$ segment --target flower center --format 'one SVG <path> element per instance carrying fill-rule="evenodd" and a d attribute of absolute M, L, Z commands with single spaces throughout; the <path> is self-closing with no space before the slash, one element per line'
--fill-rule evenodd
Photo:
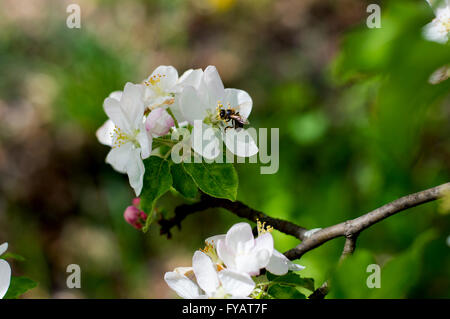
<path fill-rule="evenodd" d="M 115 127 L 111 135 L 113 139 L 113 143 L 112 148 L 118 148 L 127 143 L 128 142 L 132 142 L 135 147 L 139 148 L 140 146 L 136 138 L 138 132 L 137 131 L 132 135 L 130 135 L 121 130 L 119 127 L 115 126 Z"/>
<path fill-rule="evenodd" d="M 447 33 L 449 33 L 450 31 L 450 17 L 446 19 L 442 22 L 445 28 Z"/>
<path fill-rule="evenodd" d="M 166 77 L 166 75 L 156 74 L 152 76 L 146 81 L 144 81 L 144 83 L 147 87 L 151 87 L 156 94 L 160 96 L 162 96 L 166 95 L 166 94 L 162 88 L 160 87 L 160 83 L 162 78 Z"/>
<path fill-rule="evenodd" d="M 213 262 L 214 263 L 218 265 L 216 266 L 221 266 L 221 262 L 214 247 L 214 245 L 208 242 L 206 242 L 205 248 L 199 250 L 201 251 L 210 257 Z"/>
<path fill-rule="evenodd" d="M 220 113 L 220 111 L 224 109 L 224 107 L 220 100 L 219 102 L 218 100 L 216 109 L 216 113 L 214 114 L 209 110 L 207 110 L 207 114 L 203 121 L 206 124 L 215 127 L 220 128 L 226 126 L 226 122 L 225 119 L 221 118 Z M 228 104 L 228 108 L 231 108 L 230 104 Z"/>

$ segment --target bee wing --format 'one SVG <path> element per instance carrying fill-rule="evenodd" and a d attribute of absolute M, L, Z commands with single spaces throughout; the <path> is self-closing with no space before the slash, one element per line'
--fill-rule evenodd
<path fill-rule="evenodd" d="M 242 124 L 249 124 L 248 120 L 238 115 L 232 114 L 234 115 L 230 115 L 230 118 L 237 121 Z"/>

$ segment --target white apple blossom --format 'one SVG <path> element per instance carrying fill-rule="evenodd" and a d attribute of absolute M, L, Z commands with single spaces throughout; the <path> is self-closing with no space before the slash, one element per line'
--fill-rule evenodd
<path fill-rule="evenodd" d="M 252 100 L 248 93 L 242 90 L 225 88 L 215 66 L 208 66 L 203 73 L 201 80 L 197 87 L 193 86 L 185 86 L 180 95 L 179 100 L 181 112 L 183 116 L 190 124 L 194 125 L 192 133 L 193 137 L 192 146 L 197 153 L 208 159 L 214 159 L 220 154 L 221 146 L 221 140 L 224 140 L 227 148 L 235 154 L 241 157 L 247 157 L 252 156 L 259 151 L 252 137 L 246 130 L 242 129 L 236 130 L 227 123 L 220 119 L 218 115 L 218 110 L 232 108 L 245 120 L 247 120 L 252 108 Z"/>
<path fill-rule="evenodd" d="M 231 227 L 223 239 L 219 239 L 217 242 L 217 252 L 219 257 L 224 263 L 228 269 L 247 273 L 252 276 L 259 275 L 261 269 L 267 266 L 273 253 L 274 245 L 272 235 L 269 233 L 262 234 L 255 239 L 252 232 L 251 226 L 247 223 L 238 223 Z"/>
<path fill-rule="evenodd" d="M 259 235 L 255 240 L 254 238 L 251 227 L 248 223 L 239 223 L 232 226 L 226 235 L 218 235 L 211 237 L 206 240 L 207 245 L 212 245 L 216 248 L 218 256 L 229 269 L 234 269 L 245 272 L 253 276 L 259 274 L 260 269 L 264 268 L 275 275 L 283 275 L 289 271 L 298 271 L 304 269 L 305 267 L 294 263 L 274 248 L 273 239 L 270 226 L 265 229 L 264 224 L 258 221 L 258 231 Z"/>
<path fill-rule="evenodd" d="M 255 288 L 255 284 L 249 275 L 244 273 L 240 273 L 229 269 L 224 269 L 215 263 L 204 253 L 200 251 L 196 251 L 193 257 L 192 263 L 192 267 L 183 267 L 177 268 L 172 272 L 167 272 L 164 277 L 167 284 L 181 297 L 185 299 L 224 298 L 247 298 Z"/>
<path fill-rule="evenodd" d="M 428 40 L 440 43 L 447 43 L 448 39 L 448 35 L 450 31 L 450 0 L 444 0 L 440 1 L 434 0 L 435 1 L 427 0 L 427 1 L 433 9 L 435 14 L 435 18 L 430 23 L 425 26 L 423 31 L 424 37 Z"/>
<path fill-rule="evenodd" d="M 7 261 L 3 260 L 5 259 L 0 259 L 0 299 L 2 299 L 5 295 L 9 287 L 11 279 L 11 270 L 10 266 Z M 3 243 L 5 244 L 0 245 L 0 256 L 6 251 L 8 247 L 8 243 Z"/>
<path fill-rule="evenodd" d="M 138 197 L 143 187 L 143 177 L 145 169 L 142 160 L 150 156 L 152 143 L 151 135 L 146 131 L 144 121 L 144 114 L 143 91 L 141 86 L 130 83 L 126 83 L 123 93 L 114 91 L 104 102 L 104 109 L 109 118 L 99 129 L 96 134 L 100 142 L 112 147 L 106 158 L 106 162 L 112 165 L 114 169 L 119 172 L 128 174 L 130 184 Z"/>
<path fill-rule="evenodd" d="M 178 77 L 178 71 L 172 66 L 158 66 L 152 73 L 143 83 L 144 89 L 144 101 L 145 107 L 148 107 L 151 111 L 159 107 L 165 108 L 170 107 L 179 122 L 183 121 L 176 96 L 186 85 L 197 87 L 200 83 L 203 72 L 201 69 L 189 69 L 180 77 Z"/>

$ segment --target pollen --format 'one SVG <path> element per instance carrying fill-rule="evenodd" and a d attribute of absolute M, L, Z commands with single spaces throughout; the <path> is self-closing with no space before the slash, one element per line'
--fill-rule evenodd
<path fill-rule="evenodd" d="M 118 127 L 116 125 L 112 133 L 111 132 L 111 136 L 114 140 L 114 142 L 112 148 L 116 148 L 120 147 L 126 143 L 129 139 L 129 137 Z M 115 136 L 115 140 L 114 138 Z"/>
<path fill-rule="evenodd" d="M 225 269 L 221 264 L 216 264 L 216 268 L 218 272 L 219 272 Z"/>
<path fill-rule="evenodd" d="M 146 81 L 144 81 L 144 84 L 147 86 L 153 85 L 151 86 L 153 86 L 157 84 L 162 80 L 160 79 L 166 77 L 166 75 L 156 74 L 152 76 Z"/>
<path fill-rule="evenodd" d="M 261 222 L 258 218 L 257 220 L 257 227 L 258 233 L 259 235 L 269 232 L 267 233 L 271 233 L 273 231 L 273 227 L 269 225 L 266 226 L 266 222 Z"/>
<path fill-rule="evenodd" d="M 441 23 L 443 24 L 445 28 L 447 33 L 449 33 L 450 31 L 450 18 L 449 18 L 445 20 Z"/>
<path fill-rule="evenodd" d="M 206 245 L 205 248 L 199 250 L 201 251 L 208 255 L 209 253 L 214 252 L 214 247 L 211 243 L 207 242 L 206 241 Z"/>

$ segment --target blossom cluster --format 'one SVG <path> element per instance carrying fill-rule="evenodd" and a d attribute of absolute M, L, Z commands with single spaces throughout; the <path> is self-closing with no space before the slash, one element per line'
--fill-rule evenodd
<path fill-rule="evenodd" d="M 298 271 L 304 269 L 302 265 L 295 264 L 274 248 L 274 241 L 271 233 L 272 227 L 267 227 L 258 221 L 258 237 L 254 238 L 251 226 L 247 223 L 238 223 L 231 227 L 226 234 L 213 236 L 205 240 L 206 247 L 195 252 L 192 261 L 192 267 L 179 267 L 174 270 L 165 274 L 164 278 L 167 284 L 181 297 L 186 299 L 221 298 L 244 298 L 255 297 L 259 294 L 254 278 L 260 274 L 263 268 L 275 275 L 283 275 L 290 271 Z"/>
<path fill-rule="evenodd" d="M 153 142 L 182 127 L 187 127 L 195 138 L 189 141 L 194 152 L 207 159 L 213 159 L 220 155 L 222 140 L 231 152 L 241 157 L 248 157 L 256 154 L 258 149 L 253 139 L 247 131 L 241 127 L 230 125 L 231 119 L 220 114 L 235 114 L 244 123 L 248 123 L 248 118 L 252 108 L 252 100 L 247 92 L 237 89 L 225 88 L 218 72 L 214 66 L 208 66 L 205 70 L 197 69 L 190 69 L 179 77 L 177 70 L 171 66 L 158 66 L 146 80 L 139 84 L 127 83 L 122 91 L 112 92 L 105 100 L 103 106 L 105 112 L 109 118 L 97 131 L 96 136 L 101 143 L 112 147 L 105 160 L 117 171 L 127 174 L 131 185 L 137 196 L 141 193 L 145 168 L 142 161 L 152 155 L 156 155 L 153 149 L 157 143 Z"/>
<path fill-rule="evenodd" d="M 5 295 L 10 285 L 11 279 L 11 268 L 7 261 L 3 260 L 5 259 L 0 259 L 0 299 L 2 299 Z M 3 243 L 5 244 L 0 245 L 0 256 L 5 253 L 8 247 L 8 243 Z"/>

